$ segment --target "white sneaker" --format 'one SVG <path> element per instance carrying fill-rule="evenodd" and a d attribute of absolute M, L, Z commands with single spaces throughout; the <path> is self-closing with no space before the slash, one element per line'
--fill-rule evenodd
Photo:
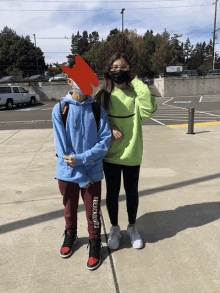
<path fill-rule="evenodd" d="M 143 242 L 141 238 L 140 234 L 139 234 L 137 229 L 136 226 L 131 226 L 130 228 L 128 224 L 127 230 L 127 234 L 128 234 L 130 238 L 131 244 L 134 248 L 138 249 L 143 247 Z"/>
<path fill-rule="evenodd" d="M 110 230 L 110 232 L 108 240 L 108 244 L 107 244 L 110 249 L 117 249 L 119 246 L 119 240 L 121 237 L 120 231 L 120 227 L 118 226 L 112 226 Z"/>

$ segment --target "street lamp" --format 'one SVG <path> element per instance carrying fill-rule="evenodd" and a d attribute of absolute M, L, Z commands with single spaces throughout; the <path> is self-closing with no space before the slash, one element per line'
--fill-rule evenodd
<path fill-rule="evenodd" d="M 123 20 L 124 22 L 123 14 L 125 9 L 123 8 L 121 12 L 122 16 L 122 40 L 123 52 L 124 54 L 124 39 L 123 26 Z"/>
<path fill-rule="evenodd" d="M 35 42 L 35 46 L 36 56 L 37 66 L 38 76 L 39 74 L 38 61 L 36 47 L 36 43 L 35 34 L 32 35 L 34 35 Z"/>

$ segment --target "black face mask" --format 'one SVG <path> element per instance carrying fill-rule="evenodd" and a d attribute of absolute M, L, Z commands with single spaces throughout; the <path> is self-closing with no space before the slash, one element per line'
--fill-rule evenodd
<path fill-rule="evenodd" d="M 122 84 L 127 81 L 129 80 L 130 76 L 129 71 L 117 70 L 119 71 L 111 71 L 111 75 L 110 75 L 112 80 L 116 83 L 118 84 Z"/>

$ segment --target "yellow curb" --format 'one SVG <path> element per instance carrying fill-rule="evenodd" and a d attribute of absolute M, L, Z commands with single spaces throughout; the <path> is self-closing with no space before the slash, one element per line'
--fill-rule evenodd
<path fill-rule="evenodd" d="M 194 126 L 209 125 L 215 125 L 220 124 L 220 122 L 207 122 L 205 123 L 195 123 Z M 168 125 L 166 126 L 172 128 L 181 127 L 188 127 L 188 124 L 183 124 L 181 125 Z"/>

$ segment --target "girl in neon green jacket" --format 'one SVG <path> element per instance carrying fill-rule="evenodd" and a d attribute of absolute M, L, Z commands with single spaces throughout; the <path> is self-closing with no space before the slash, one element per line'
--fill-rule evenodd
<path fill-rule="evenodd" d="M 96 94 L 94 98 L 106 111 L 111 129 L 112 135 L 110 147 L 103 161 L 103 166 L 105 175 L 107 190 L 106 202 L 109 215 L 112 226 L 108 240 L 108 246 L 112 249 L 117 249 L 119 245 L 119 239 L 121 238 L 120 229 L 118 222 L 118 199 L 120 190 L 121 178 L 121 171 L 123 171 L 124 187 L 125 187 L 127 202 L 128 222 L 127 232 L 130 238 L 133 248 L 143 248 L 143 242 L 139 234 L 135 225 L 139 200 L 138 197 L 138 185 L 140 166 L 142 159 L 143 150 L 142 127 L 141 121 L 146 121 L 155 115 L 157 108 L 156 100 L 151 94 L 147 85 L 137 79 L 131 71 L 131 67 L 130 62 L 126 55 L 122 53 L 115 53 L 110 59 L 104 72 L 104 85 Z"/>

